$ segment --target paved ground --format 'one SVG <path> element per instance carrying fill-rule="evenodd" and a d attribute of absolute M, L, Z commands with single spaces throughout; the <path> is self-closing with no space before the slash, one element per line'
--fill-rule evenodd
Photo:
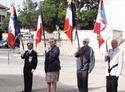
<path fill-rule="evenodd" d="M 10 61 L 8 65 L 8 56 L 7 51 L 1 51 L 0 49 L 0 92 L 21 92 L 23 89 L 23 75 L 22 71 L 23 67 L 23 60 L 20 59 L 20 54 L 11 52 L 9 58 L 10 56 Z M 78 92 L 76 82 L 76 65 L 75 59 L 74 57 L 70 57 L 60 56 L 61 64 L 62 68 L 60 74 L 60 80 L 58 83 L 57 92 Z M 102 57 L 98 57 L 97 59 L 96 57 L 96 63 L 95 68 L 89 76 L 89 92 L 106 92 L 105 89 L 105 64 L 103 61 Z M 46 92 L 46 83 L 44 77 L 45 76 L 44 69 L 44 65 L 43 67 L 44 61 L 44 56 L 39 56 L 39 61 L 38 66 L 35 72 L 34 73 L 33 88 L 33 92 Z M 122 74 L 119 79 L 119 85 L 118 92 L 125 92 L 125 86 L 124 88 L 125 82 L 125 62 L 124 65 L 123 69 Z"/>

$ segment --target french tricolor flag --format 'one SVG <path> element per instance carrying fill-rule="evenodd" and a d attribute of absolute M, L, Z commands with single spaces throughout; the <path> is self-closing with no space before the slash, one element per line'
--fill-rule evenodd
<path fill-rule="evenodd" d="M 37 27 L 36 38 L 36 42 L 35 43 L 37 48 L 37 44 L 41 42 L 41 36 L 43 32 L 42 17 L 41 16 L 41 4 L 40 0 L 38 0 L 38 20 Z"/>
<path fill-rule="evenodd" d="M 13 3 L 11 6 L 11 14 L 9 23 L 8 32 L 8 43 L 9 47 L 12 47 L 10 48 L 15 49 L 15 37 L 18 36 L 19 32 L 20 34 L 20 30 L 18 22 L 16 12 L 16 10 Z"/>
<path fill-rule="evenodd" d="M 69 4 L 67 9 L 65 21 L 64 26 L 64 32 L 72 44 L 72 41 L 73 39 L 72 40 L 73 36 L 72 38 L 73 34 L 73 28 L 74 28 L 76 24 L 74 23 L 76 23 L 75 18 L 75 14 L 74 5 L 71 1 L 71 4 Z"/>

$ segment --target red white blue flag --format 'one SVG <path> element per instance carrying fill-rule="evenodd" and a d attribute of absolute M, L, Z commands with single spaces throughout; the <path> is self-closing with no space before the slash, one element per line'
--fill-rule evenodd
<path fill-rule="evenodd" d="M 41 14 L 41 4 L 40 0 L 38 0 L 38 22 L 37 27 L 36 40 L 36 47 L 37 45 L 37 44 L 41 42 L 41 36 L 43 32 L 42 17 Z"/>
<path fill-rule="evenodd" d="M 107 21 L 105 13 L 104 5 L 103 0 L 100 0 L 99 7 L 99 11 L 97 17 L 97 18 L 94 29 L 94 33 L 97 33 L 97 38 L 99 45 L 99 49 L 103 43 L 109 38 L 109 33 L 108 28 Z"/>
<path fill-rule="evenodd" d="M 67 36 L 71 43 L 72 43 L 73 37 L 73 29 L 76 25 L 75 16 L 74 4 L 71 2 L 68 6 L 66 14 L 66 17 L 64 25 L 64 32 Z"/>
<path fill-rule="evenodd" d="M 11 14 L 9 23 L 8 32 L 8 43 L 9 47 L 12 47 L 10 48 L 15 49 L 15 37 L 19 35 L 20 31 L 19 25 L 18 22 L 16 12 L 16 10 L 13 3 L 11 6 Z"/>

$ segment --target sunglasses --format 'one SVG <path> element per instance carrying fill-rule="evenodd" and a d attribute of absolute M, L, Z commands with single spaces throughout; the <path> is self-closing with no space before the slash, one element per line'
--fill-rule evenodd
<path fill-rule="evenodd" d="M 88 43 L 85 41 L 83 41 L 83 43 Z"/>

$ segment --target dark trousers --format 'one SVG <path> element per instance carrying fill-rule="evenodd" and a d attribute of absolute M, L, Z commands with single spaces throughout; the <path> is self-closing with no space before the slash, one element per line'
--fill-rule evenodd
<path fill-rule="evenodd" d="M 114 76 L 106 76 L 106 88 L 107 92 L 117 92 L 118 82 L 118 77 Z"/>
<path fill-rule="evenodd" d="M 88 92 L 88 70 L 84 70 L 83 72 L 83 70 L 79 70 L 78 72 L 77 70 L 77 83 L 79 91 L 80 92 Z"/>
<path fill-rule="evenodd" d="M 31 73 L 31 69 L 25 69 L 24 72 L 24 90 L 27 91 L 32 91 L 32 82 L 33 74 Z"/>

